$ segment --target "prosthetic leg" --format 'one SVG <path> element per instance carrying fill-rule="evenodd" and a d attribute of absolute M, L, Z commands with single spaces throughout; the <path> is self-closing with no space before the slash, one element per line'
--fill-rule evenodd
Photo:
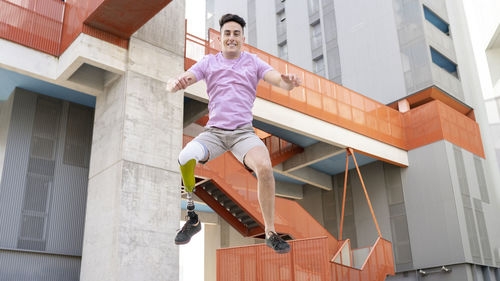
<path fill-rule="evenodd" d="M 180 166 L 181 173 L 186 193 L 187 203 L 187 214 L 189 218 L 192 223 L 198 223 L 198 215 L 194 212 L 195 206 L 193 200 L 193 194 L 195 187 L 195 182 L 194 171 L 196 164 L 196 159 L 191 159 L 185 164 Z"/>
<path fill-rule="evenodd" d="M 195 182 L 194 171 L 196 164 L 196 159 L 191 159 L 183 165 L 180 165 L 181 172 L 187 197 L 187 213 L 186 222 L 179 232 L 177 234 L 175 238 L 175 243 L 178 245 L 186 244 L 190 241 L 191 237 L 201 230 L 201 224 L 198 219 L 198 215 L 194 212 L 195 206 L 193 200 L 193 194 L 195 186 Z"/>

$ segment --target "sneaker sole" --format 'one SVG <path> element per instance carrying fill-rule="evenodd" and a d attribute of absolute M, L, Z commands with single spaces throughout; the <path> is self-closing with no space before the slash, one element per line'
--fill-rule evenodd
<path fill-rule="evenodd" d="M 276 253 L 281 254 L 285 254 L 289 252 L 290 252 L 290 248 L 286 248 L 288 249 L 279 250 L 275 250 Z"/>
<path fill-rule="evenodd" d="M 190 241 L 192 237 L 193 236 L 199 232 L 201 231 L 201 227 L 199 230 L 194 233 L 193 234 L 188 240 L 184 241 L 175 241 L 175 244 L 178 245 L 184 245 L 190 242 Z"/>
<path fill-rule="evenodd" d="M 190 242 L 190 238 L 189 240 L 181 242 L 175 241 L 175 244 L 178 245 L 184 245 L 189 243 Z"/>

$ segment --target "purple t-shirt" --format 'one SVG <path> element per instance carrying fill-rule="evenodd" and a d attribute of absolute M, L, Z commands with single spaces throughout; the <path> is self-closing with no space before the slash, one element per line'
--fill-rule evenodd
<path fill-rule="evenodd" d="M 195 75 L 197 81 L 206 80 L 209 102 L 208 106 L 209 112 L 209 120 L 206 126 L 232 130 L 244 125 L 251 124 L 253 117 L 251 112 L 256 95 L 256 88 L 260 79 L 262 79 L 267 71 L 273 68 L 253 54 L 242 52 L 239 58 L 235 59 L 225 59 L 220 51 L 217 55 L 207 55 L 188 70 Z"/>

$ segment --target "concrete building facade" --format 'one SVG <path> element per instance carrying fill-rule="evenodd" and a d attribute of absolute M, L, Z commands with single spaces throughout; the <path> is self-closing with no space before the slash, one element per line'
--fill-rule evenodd
<path fill-rule="evenodd" d="M 207 96 L 205 83 L 195 84 L 182 93 L 165 94 L 166 81 L 185 70 L 185 0 L 139 1 L 144 10 L 106 1 L 50 0 L 38 5 L 36 1 L 0 0 L 0 226 L 0 280 L 179 280 L 179 250 L 172 240 L 183 216 L 177 156 L 182 147 L 183 136 L 194 136 L 204 129 L 195 122 L 206 113 Z M 340 233 L 346 152 L 345 148 L 354 148 L 373 208 L 383 237 L 392 242 L 396 274 L 387 280 L 500 280 L 500 190 L 498 130 L 493 112 L 499 112 L 497 67 L 500 23 L 499 0 L 478 4 L 472 1 L 428 1 L 250 0 L 244 1 L 206 0 L 206 27 L 218 30 L 218 18 L 228 12 L 240 14 L 247 20 L 246 38 L 250 45 L 361 94 L 396 115 L 420 108 L 434 100 L 443 101 L 480 128 L 483 155 L 444 138 L 408 149 L 324 120 L 304 112 L 258 97 L 253 110 L 255 128 L 301 147 L 303 151 L 274 166 L 277 196 L 295 201 L 335 237 Z M 351 248 L 371 247 L 378 236 L 360 181 L 351 163 L 347 183 L 343 236 L 351 240 Z M 246 237 L 197 198 L 205 235 L 205 280 L 216 280 L 216 249 L 263 243 L 262 239 Z M 47 49 L 52 30 L 57 51 Z M 30 41 L 17 34 L 29 30 Z M 27 25 L 37 21 L 40 31 Z M 486 28 L 481 24 L 484 16 L 488 20 Z M 365 259 L 361 253 L 356 263 Z"/>
<path fill-rule="evenodd" d="M 360 169 L 371 188 L 370 193 L 384 234 L 392 240 L 396 262 L 397 275 L 389 280 L 498 280 L 500 231 L 497 214 L 500 202 L 498 156 L 498 120 L 496 58 L 500 10 L 498 1 L 478 4 L 471 1 L 341 1 L 327 0 L 291 1 L 248 1 L 246 6 L 233 7 L 223 0 L 207 0 L 207 26 L 218 30 L 219 26 L 209 18 L 229 12 L 247 16 L 247 43 L 385 104 L 392 104 L 416 96 L 429 87 L 437 87 L 457 102 L 474 111 L 475 120 L 480 124 L 482 139 L 486 155 L 485 160 L 444 140 L 409 151 L 408 158 L 410 164 L 408 168 L 399 168 L 378 162 L 369 164 Z M 343 174 L 334 176 L 334 189 L 329 192 L 304 185 L 301 204 L 334 234 L 338 234 Z M 373 227 L 357 176 L 352 175 L 348 197 L 353 200 L 345 218 L 347 235 L 355 247 L 368 246 L 374 238 Z M 453 270 L 449 273 L 439 269 L 443 266 Z M 486 109 L 491 117 L 489 126 Z M 409 104 L 413 108 L 419 104 Z M 487 18 L 485 27 L 483 17 Z"/>

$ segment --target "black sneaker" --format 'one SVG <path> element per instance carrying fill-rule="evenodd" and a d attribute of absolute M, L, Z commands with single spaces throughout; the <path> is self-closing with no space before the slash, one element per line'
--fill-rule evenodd
<path fill-rule="evenodd" d="M 268 238 L 264 239 L 266 240 L 266 245 L 271 248 L 276 252 L 280 254 L 284 254 L 289 252 L 290 248 L 289 244 L 274 232 L 270 232 L 271 234 Z"/>
<path fill-rule="evenodd" d="M 198 220 L 196 224 L 191 223 L 189 219 L 184 225 L 178 232 L 175 238 L 175 244 L 177 245 L 181 245 L 186 244 L 190 242 L 192 236 L 193 236 L 201 230 L 201 224 Z"/>

